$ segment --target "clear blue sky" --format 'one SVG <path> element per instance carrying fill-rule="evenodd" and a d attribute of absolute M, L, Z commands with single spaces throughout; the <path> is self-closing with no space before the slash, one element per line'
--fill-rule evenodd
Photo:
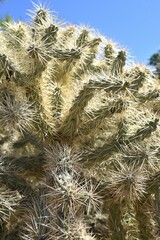
<path fill-rule="evenodd" d="M 160 0 L 45 0 L 47 1 L 42 0 L 41 3 L 47 2 L 47 6 L 50 6 L 50 9 L 58 13 L 59 18 L 71 23 L 78 24 L 85 24 L 91 27 L 96 29 L 108 38 L 110 38 L 119 43 L 122 47 L 126 47 L 139 63 L 147 63 L 150 56 L 160 48 Z M 34 9 L 30 0 L 6 0 L 0 4 L 0 16 L 5 16 L 5 14 L 9 14 L 16 20 L 20 19 L 24 21 L 30 19 L 26 13 L 28 9 Z M 39 1 L 33 1 L 36 3 Z"/>

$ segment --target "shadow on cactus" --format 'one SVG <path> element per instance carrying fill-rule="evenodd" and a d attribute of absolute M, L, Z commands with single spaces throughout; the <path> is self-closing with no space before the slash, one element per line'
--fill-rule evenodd
<path fill-rule="evenodd" d="M 160 162 L 160 127 L 159 123 L 160 89 L 156 78 L 147 67 L 139 64 L 130 64 L 125 49 L 121 49 L 114 43 L 89 28 L 63 24 L 47 10 L 40 6 L 35 5 L 35 9 L 31 14 L 31 23 L 19 22 L 7 22 L 5 29 L 0 31 L 0 153 L 0 181 L 1 185 L 0 216 L 1 225 L 0 234 L 0 239 L 49 240 L 53 239 L 62 240 L 118 240 L 127 239 L 148 240 L 159 239 L 160 235 Z"/>

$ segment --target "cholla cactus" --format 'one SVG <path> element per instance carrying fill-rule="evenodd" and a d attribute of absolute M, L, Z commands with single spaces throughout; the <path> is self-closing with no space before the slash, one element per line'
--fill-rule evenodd
<path fill-rule="evenodd" d="M 142 65 L 131 64 L 126 57 L 126 49 L 121 49 L 114 43 L 89 28 L 63 24 L 47 10 L 37 5 L 32 13 L 32 20 L 29 24 L 21 22 L 11 22 L 6 25 L 5 30 L 1 29 L 0 36 L 0 149 L 1 156 L 0 163 L 0 218 L 1 224 L 0 239 L 33 240 L 56 240 L 125 240 L 151 240 L 160 238 L 160 142 L 159 109 L 160 100 L 159 93 L 160 89 L 156 79 L 148 68 Z"/>

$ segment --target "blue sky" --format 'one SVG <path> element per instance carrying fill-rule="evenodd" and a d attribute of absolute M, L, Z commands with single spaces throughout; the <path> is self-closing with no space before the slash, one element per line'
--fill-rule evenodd
<path fill-rule="evenodd" d="M 160 28 L 159 24 L 160 20 L 160 0 L 45 0 L 47 1 L 41 0 L 40 3 L 47 3 L 51 10 L 57 13 L 59 18 L 68 22 L 75 24 L 84 24 L 96 29 L 105 36 L 119 43 L 123 47 L 127 48 L 136 61 L 140 63 L 147 63 L 150 56 L 160 48 Z M 24 21 L 28 20 L 29 16 L 26 14 L 28 9 L 34 9 L 31 0 L 6 0 L 0 4 L 0 16 L 5 16 L 5 14 L 9 14 L 16 20 L 20 19 Z M 36 4 L 39 1 L 33 0 Z"/>

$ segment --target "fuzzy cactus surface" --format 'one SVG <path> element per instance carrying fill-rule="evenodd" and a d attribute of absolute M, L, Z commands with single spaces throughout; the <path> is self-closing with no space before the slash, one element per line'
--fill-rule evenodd
<path fill-rule="evenodd" d="M 151 71 L 146 66 L 132 62 L 126 51 L 110 40 L 88 27 L 66 24 L 58 20 L 49 10 L 35 4 L 35 9 L 30 12 L 32 20 L 28 23 L 19 21 L 6 23 L 5 29 L 0 28 L 0 175 L 0 239 L 6 240 L 160 240 L 160 125 L 159 121 L 160 107 L 160 88 L 159 83 Z"/>

